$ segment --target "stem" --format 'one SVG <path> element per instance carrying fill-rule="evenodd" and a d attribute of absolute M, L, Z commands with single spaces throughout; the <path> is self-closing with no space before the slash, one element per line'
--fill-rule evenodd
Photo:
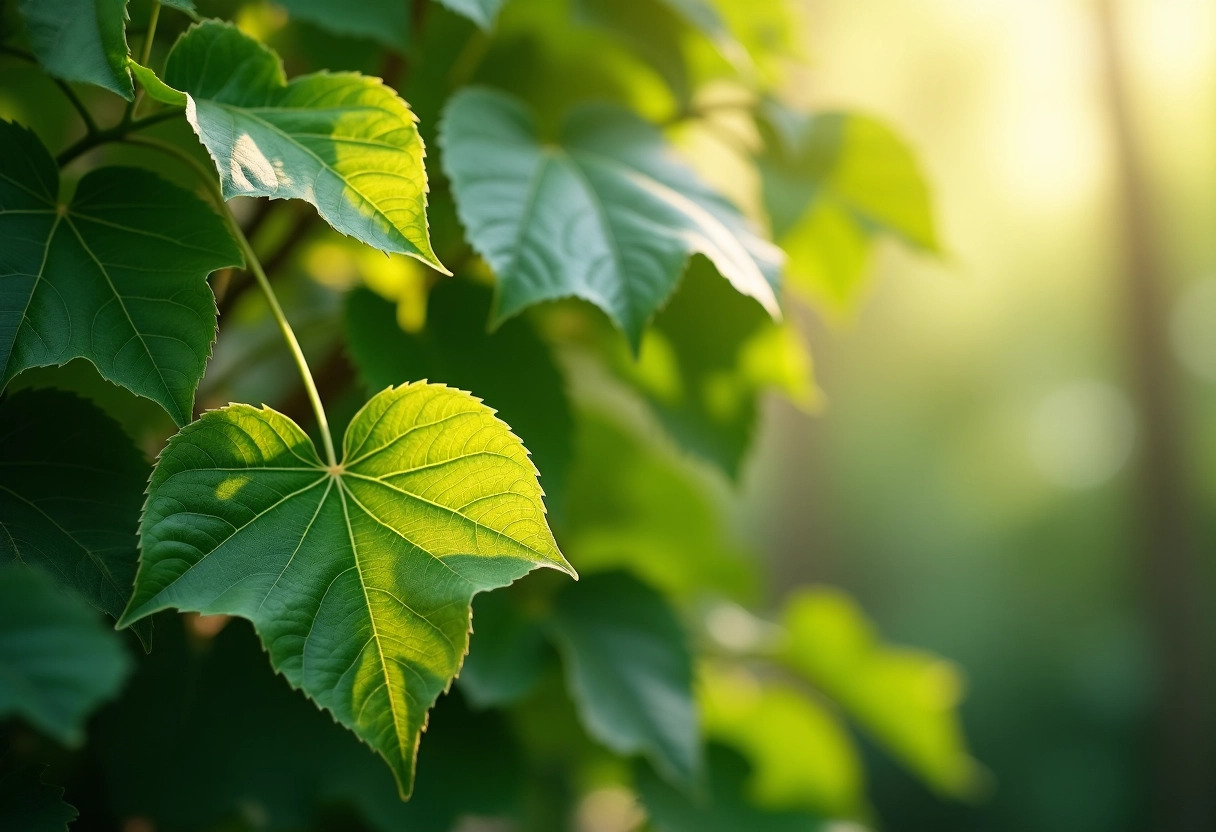
<path fill-rule="evenodd" d="M 82 119 L 89 134 L 96 134 L 100 130 L 90 112 L 68 83 L 58 78 L 50 78 L 63 93 Z M 34 55 L 26 51 L 6 46 L 0 46 L 0 54 L 36 64 L 37 60 Z"/>
<path fill-rule="evenodd" d="M 281 331 L 298 368 L 321 434 L 329 467 L 337 470 L 338 465 L 330 428 L 317 387 L 299 342 L 279 303 L 272 286 L 255 251 L 233 215 L 214 177 L 213 173 L 192 156 L 174 145 L 148 137 L 131 137 L 129 142 L 155 148 L 178 158 L 192 168 L 207 186 L 231 233 L 240 246 L 245 258 L 247 268 L 251 272 L 266 298 L 271 311 Z"/>
<path fill-rule="evenodd" d="M 159 0 L 153 0 L 151 8 L 149 23 L 144 38 L 141 50 L 140 64 L 145 67 L 149 65 L 150 54 L 156 31 L 161 5 Z M 132 100 L 127 104 L 122 121 L 123 125 L 131 122 L 136 107 L 142 96 L 142 88 L 136 92 Z"/>
<path fill-rule="evenodd" d="M 102 144 L 126 140 L 130 133 L 170 119 L 180 115 L 180 110 L 166 109 L 143 118 L 127 121 L 110 128 L 98 130 L 88 134 L 59 154 L 57 161 L 61 168 L 84 153 Z"/>

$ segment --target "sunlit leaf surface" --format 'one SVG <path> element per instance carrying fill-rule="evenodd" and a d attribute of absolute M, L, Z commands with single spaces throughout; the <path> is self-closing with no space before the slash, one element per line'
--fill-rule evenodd
<path fill-rule="evenodd" d="M 572 573 L 549 532 L 534 468 L 519 440 L 478 399 L 451 388 L 420 383 L 383 391 L 354 417 L 344 438 L 344 462 L 332 469 L 322 463 L 308 437 L 293 422 L 272 410 L 235 405 L 207 414 L 172 439 L 153 474 L 141 529 L 142 558 L 133 599 L 121 623 L 127 624 L 165 607 L 250 618 L 279 671 L 384 757 L 405 796 L 410 792 L 419 737 L 429 708 L 457 673 L 467 648 L 472 595 L 508 584 L 540 565 Z"/>

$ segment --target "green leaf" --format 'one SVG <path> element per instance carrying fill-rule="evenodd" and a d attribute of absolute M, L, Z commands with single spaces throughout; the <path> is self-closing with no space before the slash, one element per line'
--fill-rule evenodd
<path fill-rule="evenodd" d="M 129 671 L 130 661 L 117 634 L 100 622 L 96 613 L 80 600 L 61 591 L 44 572 L 15 566 L 0 567 L 0 669 L 4 678 L 0 688 L 0 717 L 16 715 L 64 745 L 77 746 L 83 742 L 85 720 L 91 711 L 117 694 Z"/>
<path fill-rule="evenodd" d="M 489 29 L 492 25 L 505 0 L 437 0 L 443 5 L 453 11 L 466 17 L 483 29 Z"/>
<path fill-rule="evenodd" d="M 399 325 L 393 305 L 364 289 L 351 293 L 346 306 L 347 343 L 366 384 L 374 391 L 420 377 L 474 391 L 493 403 L 501 416 L 528 447 L 539 470 L 550 510 L 560 518 L 573 442 L 573 422 L 562 376 L 548 347 L 526 320 L 514 320 L 490 334 L 485 326 L 492 300 L 490 290 L 465 280 L 453 280 L 440 282 L 430 293 L 425 325 L 420 332 L 406 333 Z"/>
<path fill-rule="evenodd" d="M 426 213 L 427 177 L 423 162 L 425 151 L 410 107 L 378 79 L 351 73 L 317 72 L 287 81 L 278 55 L 232 26 L 214 20 L 192 26 L 176 43 L 166 62 L 165 83 L 189 95 L 185 115 L 216 164 L 225 197 L 254 196 L 303 199 L 313 204 L 324 219 L 337 230 L 381 250 L 411 255 L 446 273 L 430 247 Z"/>
<path fill-rule="evenodd" d="M 404 796 L 410 792 L 419 737 L 429 708 L 458 671 L 467 647 L 472 595 L 503 586 L 541 565 L 572 573 L 547 528 L 536 472 L 522 445 L 479 399 L 446 387 L 419 383 L 380 392 L 353 418 L 344 440 L 344 463 L 331 469 L 322 464 L 311 441 L 293 422 L 272 410 L 236 405 L 208 413 L 172 438 L 153 474 L 141 526 L 142 557 L 133 597 L 120 627 L 165 608 L 242 616 L 253 622 L 278 670 L 386 759 Z"/>
<path fill-rule="evenodd" d="M 782 653 L 783 661 L 830 697 L 865 728 L 875 740 L 940 792 L 957 797 L 972 795 L 982 780 L 982 769 L 968 754 L 956 710 L 962 693 L 962 682 L 955 666 L 929 653 L 883 645 L 857 605 L 845 594 L 829 589 L 804 589 L 788 602 L 784 618 L 789 637 Z"/>
<path fill-rule="evenodd" d="M 479 708 L 500 707 L 518 700 L 532 690 L 552 658 L 552 650 L 546 640 L 544 622 L 539 616 L 530 615 L 504 591 L 480 595 L 474 602 L 475 626 L 471 637 L 469 652 L 458 679 L 460 688 L 473 705 Z"/>
<path fill-rule="evenodd" d="M 23 391 L 0 400 L 0 566 L 13 561 L 41 568 L 116 620 L 129 600 L 138 558 L 136 532 L 149 466 L 119 426 L 92 404 L 69 393 L 52 390 Z M 145 626 L 138 632 L 147 646 L 149 633 Z"/>
<path fill-rule="evenodd" d="M 63 364 L 78 356 L 90 360 L 105 378 L 162 405 L 180 426 L 191 419 L 195 390 L 204 370 L 216 330 L 215 303 L 205 278 L 213 270 L 242 263 L 241 255 L 220 218 L 199 198 L 139 168 L 103 168 L 90 172 L 79 182 L 70 205 L 59 202 L 58 172 L 51 156 L 31 130 L 0 120 L 0 353 L 0 385 L 7 384 L 21 369 Z"/>
<path fill-rule="evenodd" d="M 550 632 L 558 644 L 566 666 L 568 685 L 588 733 L 619 754 L 645 754 L 665 777 L 688 788 L 696 784 L 702 764 L 698 719 L 692 691 L 692 659 L 685 634 L 674 612 L 660 594 L 624 571 L 587 576 L 581 583 L 568 585 L 555 601 Z"/>
<path fill-rule="evenodd" d="M 132 60 L 129 65 L 133 75 L 150 98 L 161 103 L 176 107 L 186 107 L 189 99 L 186 94 L 172 88 L 159 78 L 154 71 Z"/>
<path fill-rule="evenodd" d="M 809 813 L 797 811 L 765 811 L 751 805 L 743 795 L 749 772 L 747 761 L 731 748 L 714 743 L 707 749 L 708 799 L 699 800 L 676 789 L 658 777 L 646 766 L 637 766 L 635 778 L 638 793 L 654 827 L 660 832 L 810 832 L 820 832 L 825 826 L 821 819 Z"/>
<path fill-rule="evenodd" d="M 671 596 L 696 602 L 709 593 L 751 602 L 757 594 L 757 577 L 753 559 L 734 542 L 723 521 L 728 509 L 680 458 L 642 441 L 635 432 L 593 412 L 581 412 L 578 416 L 576 462 L 572 470 L 568 514 L 570 531 L 562 543 L 585 571 L 625 567 Z"/>
<path fill-rule="evenodd" d="M 64 788 L 44 783 L 35 767 L 10 772 L 0 776 L 0 823 L 5 829 L 20 830 L 24 832 L 67 832 L 69 824 L 78 818 L 77 809 L 63 801 Z"/>
<path fill-rule="evenodd" d="M 678 160 L 658 129 L 624 110 L 609 106 L 584 106 L 570 115 L 556 143 L 543 143 L 527 110 L 510 96 L 484 89 L 465 89 L 452 98 L 439 132 L 445 164 L 469 239 L 496 272 L 500 283 L 494 322 L 499 323 L 532 303 L 569 296 L 584 298 L 601 308 L 620 326 L 636 350 L 648 320 L 673 291 L 690 256 L 705 254 L 738 291 L 756 298 L 772 316 L 780 315 L 774 288 L 781 263 L 781 252 L 755 234 L 740 213 Z"/>
<path fill-rule="evenodd" d="M 287 830 L 365 828 L 391 832 L 450 832 L 461 814 L 494 815 L 510 811 L 524 773 L 514 738 L 497 711 L 470 712 L 457 693 L 441 697 L 430 715 L 413 799 L 403 804 L 392 776 L 373 752 L 288 685 L 268 665 L 260 641 L 245 621 L 230 621 L 214 639 L 183 631 L 182 616 L 163 616 L 157 622 L 158 649 L 141 658 L 141 666 L 118 702 L 104 710 L 91 725 L 90 742 L 106 771 L 110 807 L 116 817 L 144 817 L 158 829 L 206 832 L 222 829 Z M 363 824 L 327 822 L 340 807 L 358 815 Z"/>
<path fill-rule="evenodd" d="M 757 303 L 737 293 L 701 258 L 696 258 L 669 304 L 657 315 L 653 326 L 645 334 L 637 361 L 619 353 L 613 362 L 617 373 L 635 383 L 672 436 L 684 448 L 722 469 L 730 478 L 738 480 L 757 425 L 761 395 L 776 390 L 804 410 L 812 410 L 819 400 L 809 353 L 793 325 L 773 321 Z"/>
<path fill-rule="evenodd" d="M 790 685 L 757 678 L 746 671 L 712 667 L 699 675 L 698 686 L 707 735 L 726 742 L 746 755 L 752 767 L 745 792 L 755 805 L 771 809 L 805 809 L 832 818 L 860 817 L 865 803 L 862 762 L 851 736 L 834 715 L 807 693 Z"/>
<path fill-rule="evenodd" d="M 24 19 L 31 46 L 41 65 L 52 75 L 64 80 L 91 83 L 107 89 L 130 101 L 135 97 L 127 64 L 129 53 L 125 35 L 126 11 L 127 0 L 21 0 L 19 7 Z"/>
<path fill-rule="evenodd" d="M 196 10 L 193 0 L 160 0 L 161 5 L 170 7 L 186 13 L 194 13 Z"/>
<path fill-rule="evenodd" d="M 927 186 L 911 152 L 891 130 L 873 118 L 846 113 L 802 114 L 769 100 L 762 109 L 767 151 L 760 160 L 765 203 L 777 238 L 788 253 L 791 284 L 836 313 L 852 310 L 864 285 L 873 239 L 889 235 L 924 252 L 936 252 L 938 247 Z"/>
<path fill-rule="evenodd" d="M 397 50 L 405 47 L 409 44 L 411 26 L 410 13 L 411 4 L 400 0 L 359 0 L 355 2 L 344 2 L 340 0 L 278 0 L 278 4 L 286 8 L 291 17 L 311 23 L 337 35 L 368 39 Z"/>

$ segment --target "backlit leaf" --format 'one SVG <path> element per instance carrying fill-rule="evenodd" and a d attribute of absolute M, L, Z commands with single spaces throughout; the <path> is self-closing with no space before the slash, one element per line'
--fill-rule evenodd
<path fill-rule="evenodd" d="M 411 791 L 417 745 L 428 709 L 458 671 L 467 647 L 472 595 L 503 586 L 541 565 L 572 573 L 547 528 L 536 472 L 522 445 L 484 404 L 464 392 L 419 382 L 379 393 L 353 418 L 344 438 L 344 463 L 332 469 L 322 464 L 310 440 L 293 422 L 273 410 L 236 405 L 208 413 L 170 440 L 152 477 L 141 527 L 142 557 L 133 598 L 120 624 L 128 624 L 165 607 L 241 616 L 252 621 L 278 670 L 383 756 L 405 796 Z"/>
<path fill-rule="evenodd" d="M 983 774 L 967 751 L 957 713 L 963 686 L 956 667 L 930 653 L 884 645 L 857 605 L 843 593 L 826 589 L 802 590 L 790 600 L 783 618 L 789 635 L 782 654 L 784 661 L 836 702 L 878 742 L 940 792 L 959 797 L 973 793 Z"/>
<path fill-rule="evenodd" d="M 225 197 L 244 196 L 303 199 L 313 204 L 324 219 L 337 230 L 381 250 L 414 256 L 443 271 L 430 246 L 426 213 L 427 178 L 423 162 L 425 151 L 410 107 L 378 79 L 348 72 L 317 72 L 287 81 L 278 55 L 232 26 L 214 20 L 192 26 L 178 41 L 166 61 L 165 84 L 188 95 L 185 114 L 216 165 Z"/>
<path fill-rule="evenodd" d="M 566 587 L 555 603 L 550 633 L 558 644 L 567 669 L 568 685 L 588 733 L 619 754 L 645 754 L 664 777 L 690 788 L 698 779 L 702 763 L 697 713 L 692 692 L 692 660 L 685 635 L 675 613 L 659 593 L 623 571 L 592 575 Z"/>
<path fill-rule="evenodd" d="M 130 597 L 138 556 L 136 533 L 149 467 L 121 429 L 94 405 L 69 393 L 53 390 L 23 391 L 0 400 L 0 565 L 14 561 L 43 569 L 117 620 Z M 147 628 L 141 628 L 140 637 L 147 641 Z"/>
<path fill-rule="evenodd" d="M 937 242 L 927 186 L 911 152 L 889 128 L 873 118 L 845 113 L 803 114 L 770 101 L 763 109 L 767 151 L 760 160 L 765 202 L 775 235 L 789 255 L 790 283 L 833 312 L 850 312 L 863 286 L 874 238 L 888 234 L 922 251 L 936 252 Z"/>
<path fill-rule="evenodd" d="M 3 670 L 3 682 L 0 686 L 0 718 L 16 715 L 64 745 L 75 746 L 84 741 L 84 722 L 92 710 L 117 694 L 130 669 L 130 661 L 123 648 L 120 637 L 102 622 L 96 612 L 79 599 L 60 590 L 44 572 L 12 565 L 0 568 L 0 666 Z"/>
<path fill-rule="evenodd" d="M 740 213 L 678 160 L 658 129 L 624 110 L 609 106 L 584 106 L 569 116 L 556 143 L 543 142 L 528 111 L 512 97 L 484 89 L 466 89 L 455 96 L 447 108 L 440 134 L 445 168 L 452 182 L 460 215 L 473 245 L 488 261 L 499 281 L 495 322 L 500 322 L 533 303 L 568 296 L 582 297 L 600 307 L 620 326 L 636 350 L 648 320 L 673 291 L 690 256 L 704 253 L 738 291 L 756 298 L 772 316 L 780 315 L 774 288 L 782 258 L 779 251 L 754 233 Z"/>
<path fill-rule="evenodd" d="M 78 356 L 90 360 L 104 377 L 162 405 L 180 426 L 191 419 L 195 389 L 203 373 L 216 331 L 215 303 L 205 278 L 213 270 L 242 263 L 242 257 L 221 219 L 196 196 L 139 168 L 101 168 L 88 173 L 78 184 L 70 204 L 60 203 L 58 171 L 51 156 L 32 131 L 0 120 L 0 385 L 25 368 L 63 364 Z"/>
<path fill-rule="evenodd" d="M 19 7 L 24 19 L 31 46 L 41 65 L 51 74 L 64 80 L 91 83 L 105 88 L 131 101 L 134 95 L 131 77 L 127 69 L 128 49 L 125 34 L 127 0 L 21 0 Z"/>

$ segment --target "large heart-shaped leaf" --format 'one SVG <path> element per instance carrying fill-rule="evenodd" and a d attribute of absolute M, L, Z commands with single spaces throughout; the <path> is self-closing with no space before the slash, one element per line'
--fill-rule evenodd
<path fill-rule="evenodd" d="M 129 599 L 137 564 L 136 528 L 149 467 L 121 429 L 94 405 L 69 393 L 52 390 L 23 391 L 0 400 L 0 564 L 13 561 L 43 568 L 112 617 L 118 618 Z M 139 635 L 147 642 L 147 630 Z"/>
<path fill-rule="evenodd" d="M 536 302 L 573 295 L 594 302 L 619 324 L 636 350 L 646 323 L 675 287 L 690 255 L 705 254 L 738 291 L 756 298 L 774 316 L 780 315 L 774 290 L 781 261 L 780 251 L 755 234 L 741 214 L 679 161 L 656 128 L 624 110 L 607 106 L 583 106 L 568 118 L 557 143 L 543 143 L 528 112 L 519 102 L 499 92 L 472 88 L 457 94 L 447 108 L 440 136 L 446 170 L 453 185 L 461 218 L 473 245 L 487 259 L 499 278 L 497 322 Z"/>
<path fill-rule="evenodd" d="M 23 0 L 18 6 L 24 19 L 31 46 L 40 63 L 50 74 L 65 80 L 91 83 L 106 88 L 129 100 L 134 98 L 132 80 L 127 66 L 128 50 L 125 33 L 127 0 Z"/>
<path fill-rule="evenodd" d="M 176 43 L 166 63 L 165 84 L 185 94 L 186 117 L 216 163 L 225 197 L 252 196 L 305 199 L 337 230 L 383 251 L 411 255 L 444 272 L 429 242 L 426 212 L 428 184 L 423 162 L 425 151 L 410 107 L 378 79 L 354 73 L 317 72 L 287 82 L 280 59 L 274 52 L 231 25 L 213 20 L 192 26 Z"/>
<path fill-rule="evenodd" d="M 17 715 L 41 731 L 66 745 L 75 746 L 83 742 L 85 719 L 94 708 L 116 695 L 131 667 L 119 637 L 83 601 L 60 590 L 44 572 L 15 566 L 0 567 L 0 718 Z"/>
<path fill-rule="evenodd" d="M 201 199 L 141 169 L 101 168 L 82 178 L 69 205 L 59 202 L 58 171 L 49 153 L 33 133 L 15 124 L 0 122 L 0 386 L 25 368 L 61 364 L 81 356 L 92 362 L 104 377 L 162 405 L 180 426 L 191 419 L 194 395 L 215 336 L 216 308 L 205 278 L 212 270 L 242 263 L 241 255 L 220 218 Z"/>
<path fill-rule="evenodd" d="M 279 671 L 382 755 L 391 767 L 403 795 L 411 790 L 416 750 L 428 709 L 457 673 L 467 647 L 472 595 L 508 584 L 539 565 L 574 573 L 560 553 L 547 526 L 536 473 L 523 446 L 480 400 L 451 388 L 419 382 L 379 393 L 353 419 L 344 438 L 344 462 L 331 468 L 322 464 L 311 441 L 292 421 L 272 410 L 236 405 L 208 413 L 171 440 L 152 477 L 141 528 L 142 558 L 132 601 L 119 624 L 128 624 L 166 607 L 250 618 Z"/>

